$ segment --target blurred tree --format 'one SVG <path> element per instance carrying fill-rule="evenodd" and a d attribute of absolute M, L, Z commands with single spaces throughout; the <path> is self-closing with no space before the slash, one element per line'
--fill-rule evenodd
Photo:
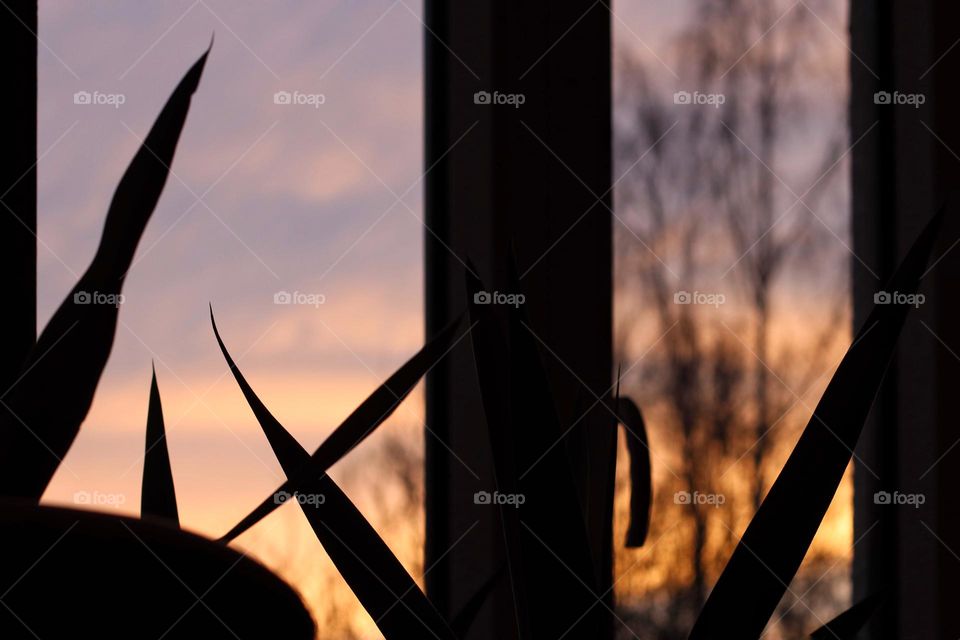
<path fill-rule="evenodd" d="M 782 461 L 783 443 L 793 443 L 797 413 L 808 413 L 805 394 L 825 378 L 846 335 L 847 281 L 843 240 L 833 226 L 846 225 L 845 148 L 845 50 L 835 33 L 842 32 L 843 8 L 840 2 L 791 3 L 754 0 L 700 1 L 665 58 L 648 64 L 628 51 L 619 51 L 615 103 L 617 183 L 617 298 L 616 357 L 628 372 L 625 389 L 646 398 L 650 424 L 662 449 L 653 460 L 671 491 L 657 491 L 651 545 L 675 522 L 687 542 L 672 554 L 677 571 L 670 578 L 675 593 L 657 637 L 683 636 L 737 537 L 740 524 L 756 510 Z M 723 496 L 723 508 L 685 499 L 676 491 Z M 794 606 L 781 627 L 799 615 L 807 623 L 808 609 Z M 698 304 L 693 292 L 707 292 L 714 306 Z M 828 206 L 836 210 L 830 217 L 818 212 Z M 817 305 L 803 304 L 814 295 Z M 820 292 L 814 283 L 827 281 Z"/>

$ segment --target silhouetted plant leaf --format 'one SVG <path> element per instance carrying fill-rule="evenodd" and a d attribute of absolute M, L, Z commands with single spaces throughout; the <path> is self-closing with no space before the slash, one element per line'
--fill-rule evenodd
<path fill-rule="evenodd" d="M 883 590 L 869 596 L 834 618 L 813 632 L 810 636 L 812 640 L 855 640 L 857 635 L 879 608 L 886 594 Z"/>
<path fill-rule="evenodd" d="M 606 480 L 604 486 L 603 503 L 603 521 L 605 528 L 602 539 L 601 558 L 608 558 L 611 564 L 610 571 L 614 560 L 616 547 L 613 538 L 616 506 L 615 502 L 616 494 L 617 466 L 619 454 L 618 447 L 618 425 L 619 419 L 615 418 L 613 437 L 608 440 L 605 463 Z M 621 368 L 618 364 L 617 375 L 615 379 L 613 402 L 610 402 L 610 392 L 604 394 L 603 401 L 605 405 L 602 410 L 610 415 L 617 416 L 616 406 L 620 396 Z M 591 411 L 591 407 L 584 409 L 581 404 L 582 393 L 578 393 L 578 398 L 576 415 L 585 415 L 585 411 Z"/>
<path fill-rule="evenodd" d="M 387 640 L 404 640 L 417 637 L 432 637 L 455 640 L 455 636 L 446 622 L 427 599 L 416 583 L 379 535 L 350 500 L 327 474 L 305 485 L 301 491 L 290 495 L 278 494 L 276 498 L 289 498 L 297 501 L 317 537 L 345 580 Z M 247 401 L 263 430 L 285 473 L 292 474 L 310 461 L 310 455 L 271 413 L 255 393 L 230 355 L 220 335 L 211 310 L 211 322 L 220 349 Z"/>
<path fill-rule="evenodd" d="M 630 521 L 626 536 L 625 546 L 631 548 L 642 547 L 648 534 L 652 501 L 652 487 L 650 455 L 645 423 L 639 407 L 629 398 L 620 397 L 617 401 L 617 416 L 625 431 L 626 441 L 630 459 Z"/>
<path fill-rule="evenodd" d="M 116 189 L 108 211 L 99 247 L 89 267 L 55 313 L 41 334 L 25 365 L 20 378 L 2 400 L 5 410 L 0 411 L 0 492 L 6 495 L 39 500 L 62 459 L 70 448 L 88 411 L 113 344 L 123 283 L 141 236 L 162 192 L 182 129 L 208 54 L 209 49 L 189 70 L 168 100 Z"/>
<path fill-rule="evenodd" d="M 881 304 L 875 306 L 839 366 L 790 456 L 737 546 L 705 605 L 691 633 L 692 640 L 722 638 L 755 638 L 760 635 L 800 565 L 838 487 L 879 387 L 910 307 L 903 304 Z M 886 291 L 907 294 L 916 293 L 945 212 L 942 208 L 923 229 L 887 286 Z"/>
<path fill-rule="evenodd" d="M 494 489 L 505 494 L 519 494 L 517 466 L 510 428 L 510 394 L 509 381 L 504 373 L 510 369 L 503 334 L 493 313 L 493 307 L 472 302 L 469 306 L 469 319 L 474 329 L 471 333 L 471 340 L 492 455 Z M 503 539 L 506 565 L 510 582 L 511 602 L 521 639 L 533 636 L 527 594 L 522 581 L 523 569 L 521 551 L 523 536 L 518 509 L 498 505 L 499 523 Z M 465 271 L 467 301 L 477 301 L 477 294 L 487 290 L 474 275 L 478 270 L 468 258 L 468 267 Z"/>
<path fill-rule="evenodd" d="M 335 429 L 312 455 L 309 462 L 301 465 L 295 473 L 288 474 L 288 479 L 275 491 L 221 538 L 221 542 L 230 542 L 275 510 L 279 505 L 274 498 L 279 494 L 292 494 L 303 489 L 325 474 L 328 469 L 361 442 L 388 418 L 419 381 L 464 335 L 455 339 L 456 331 L 462 320 L 462 315 L 445 327 L 418 352 L 379 387 Z"/>
<path fill-rule="evenodd" d="M 141 491 L 141 516 L 158 518 L 168 520 L 179 526 L 179 519 L 176 495 L 167 445 L 162 407 L 155 369 L 152 373 L 152 377 L 147 421 L 144 466 Z"/>
<path fill-rule="evenodd" d="M 480 293 L 488 290 L 470 272 L 466 273 L 470 318 L 476 323 L 472 336 L 474 353 L 493 454 L 496 488 L 499 492 L 525 496 L 523 503 L 500 508 L 512 578 L 521 567 L 520 575 L 537 574 L 543 582 L 556 587 L 550 594 L 528 592 L 525 584 L 516 584 L 514 591 L 521 629 L 527 615 L 534 635 L 548 637 L 569 633 L 568 638 L 584 637 L 584 633 L 596 634 L 597 570 L 591 554 L 583 510 L 550 385 L 540 354 L 540 348 L 521 307 L 478 303 Z M 511 277 L 511 293 L 519 293 L 519 284 Z"/>
<path fill-rule="evenodd" d="M 468 634 L 480 611 L 506 570 L 506 564 L 502 564 L 498 570 L 491 574 L 453 617 L 450 624 L 457 638 L 464 638 Z"/>

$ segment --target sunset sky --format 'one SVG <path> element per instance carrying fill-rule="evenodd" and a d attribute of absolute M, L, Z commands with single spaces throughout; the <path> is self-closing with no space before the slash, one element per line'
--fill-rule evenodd
<path fill-rule="evenodd" d="M 151 361 L 156 362 L 183 519 L 187 526 L 218 534 L 280 481 L 280 471 L 219 353 L 208 320 L 207 303 L 212 302 L 227 344 L 278 417 L 311 449 L 381 380 L 419 346 L 422 334 L 421 249 L 421 44 L 418 6 L 399 3 L 288 3 L 168 2 L 133 8 L 127 3 L 41 3 L 39 186 L 40 318 L 45 322 L 92 256 L 112 190 L 169 93 L 215 32 L 216 41 L 189 116 L 163 197 L 142 241 L 128 282 L 114 351 L 83 430 L 46 498 L 69 502 L 76 488 L 126 494 L 125 508 L 137 509 L 143 429 Z M 122 106 L 73 104 L 76 91 L 124 95 Z M 325 96 L 321 106 L 274 104 L 277 90 Z M 323 295 L 322 306 L 273 304 L 280 291 Z M 416 407 L 406 410 L 406 423 L 419 419 Z"/>
<path fill-rule="evenodd" d="M 389 373 L 418 348 L 422 338 L 422 28 L 419 1 L 241 3 L 205 0 L 132 5 L 123 2 L 41 3 L 39 71 L 39 316 L 45 322 L 92 257 L 112 190 L 170 91 L 215 34 L 215 43 L 192 107 L 165 191 L 143 239 L 128 281 L 115 346 L 91 413 L 45 499 L 71 502 L 76 489 L 125 494 L 125 509 L 137 510 L 141 452 L 151 360 L 155 360 L 167 419 L 171 453 L 185 524 L 212 534 L 220 532 L 279 483 L 279 468 L 217 350 L 207 316 L 208 301 L 213 303 L 224 339 L 261 395 L 287 427 L 310 449 Z M 618 9 L 624 38 L 656 46 L 656 26 L 675 22 L 680 12 L 640 3 Z M 323 105 L 276 105 L 273 98 L 277 90 L 323 95 Z M 80 91 L 122 95 L 123 105 L 76 105 L 72 96 Z M 324 295 L 322 306 L 273 304 L 279 291 Z M 416 396 L 398 414 L 398 421 L 416 425 L 422 412 Z"/>
<path fill-rule="evenodd" d="M 420 0 L 365 0 L 330 2 L 240 2 L 224 0 L 177 0 L 136 4 L 118 1 L 40 3 L 39 62 L 39 316 L 42 327 L 92 258 L 113 189 L 170 92 L 215 34 L 215 42 L 192 106 L 165 190 L 142 241 L 126 285 L 115 346 L 88 419 L 43 500 L 72 505 L 77 491 L 114 497 L 101 508 L 137 514 L 151 361 L 156 365 L 182 522 L 186 528 L 218 537 L 282 482 L 281 470 L 219 353 L 207 315 L 212 302 L 222 336 L 254 388 L 283 424 L 311 451 L 378 384 L 419 347 L 423 337 L 422 244 L 422 8 Z M 617 43 L 655 65 L 692 2 L 618 2 L 613 23 Z M 286 507 L 239 541 L 267 559 L 292 536 L 301 536 L 307 552 L 323 555 L 297 512 Z M 421 437 L 422 397 L 414 393 L 387 427 Z M 321 306 L 274 304 L 278 291 L 323 297 Z M 122 95 L 122 105 L 73 103 L 76 92 Z M 321 97 L 322 104 L 274 104 L 278 90 Z M 342 464 L 362 463 L 363 448 Z"/>

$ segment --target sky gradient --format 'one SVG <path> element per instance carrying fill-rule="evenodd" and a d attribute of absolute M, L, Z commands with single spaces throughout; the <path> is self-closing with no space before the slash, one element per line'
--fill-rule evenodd
<path fill-rule="evenodd" d="M 282 482 L 281 470 L 219 352 L 209 323 L 208 304 L 213 304 L 221 334 L 249 381 L 280 421 L 310 450 L 421 344 L 423 333 L 422 213 L 422 9 L 420 0 L 365 0 L 332 2 L 183 0 L 136 4 L 113 0 L 93 3 L 41 3 L 39 66 L 39 317 L 42 328 L 93 256 L 113 189 L 170 92 L 215 34 L 215 41 L 180 142 L 165 191 L 142 240 L 126 284 L 115 345 L 88 418 L 47 493 L 44 502 L 75 505 L 78 492 L 103 501 L 93 507 L 137 514 L 151 363 L 156 364 L 183 527 L 213 536 L 221 535 Z M 238 541 L 294 582 L 308 601 L 320 599 L 322 585 L 302 577 L 321 573 L 297 563 L 329 564 L 299 513 L 286 507 Z M 628 48 L 654 66 L 669 56 L 665 46 L 693 4 L 687 1 L 618 3 L 612 23 L 618 47 Z M 403 404 L 387 428 L 421 438 L 424 403 L 419 391 Z M 368 476 L 361 448 L 333 470 L 334 478 Z M 76 92 L 122 97 L 122 105 L 74 103 Z M 275 294 L 301 293 L 323 304 L 275 304 Z M 313 96 L 304 104 L 276 104 L 276 92 Z M 364 510 L 365 489 L 344 487 Z"/>

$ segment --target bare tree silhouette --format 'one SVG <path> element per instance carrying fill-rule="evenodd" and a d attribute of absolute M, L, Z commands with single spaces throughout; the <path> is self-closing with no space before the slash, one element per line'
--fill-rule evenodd
<path fill-rule="evenodd" d="M 844 270 L 845 252 L 818 212 L 824 205 L 843 208 L 846 129 L 840 116 L 844 107 L 842 83 L 830 95 L 810 94 L 810 86 L 830 85 L 837 73 L 823 57 L 830 34 L 813 10 L 839 22 L 840 16 L 820 2 L 808 10 L 785 2 L 731 1 L 697 3 L 692 19 L 672 44 L 680 80 L 659 78 L 659 61 L 646 64 L 631 52 L 619 51 L 616 114 L 617 210 L 625 224 L 617 228 L 617 359 L 627 366 L 647 349 L 651 350 L 624 385 L 641 396 L 662 422 L 652 421 L 676 442 L 665 479 L 679 491 L 724 495 L 724 508 L 738 519 L 756 512 L 784 455 L 783 445 L 795 436 L 804 393 L 819 385 L 835 360 L 845 335 L 847 276 L 830 276 L 830 289 L 807 319 L 802 341 L 784 339 L 788 318 L 801 309 L 790 293 L 833 269 Z M 689 541 L 682 556 L 688 558 L 673 606 L 688 612 L 665 619 L 682 635 L 683 619 L 701 607 L 722 558 L 737 540 L 730 526 L 717 523 L 715 506 L 697 503 L 676 510 L 673 492 L 659 492 L 653 510 L 682 518 Z M 680 303 L 674 296 L 699 289 L 724 298 L 722 308 Z M 705 96 L 703 104 L 686 104 L 684 94 Z M 798 130 L 807 140 L 803 155 L 797 153 Z M 824 108 L 832 109 L 838 118 L 823 117 Z M 834 225 L 839 216 L 825 216 Z"/>

